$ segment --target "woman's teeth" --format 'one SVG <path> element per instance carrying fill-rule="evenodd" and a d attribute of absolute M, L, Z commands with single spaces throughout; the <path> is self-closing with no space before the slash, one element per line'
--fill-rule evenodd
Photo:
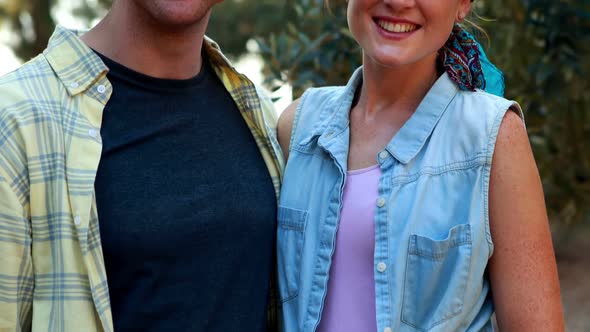
<path fill-rule="evenodd" d="M 402 33 L 409 32 L 413 31 L 417 29 L 417 26 L 413 24 L 403 23 L 393 23 L 388 21 L 382 20 L 378 20 L 377 23 L 380 27 L 389 32 L 398 33 Z"/>

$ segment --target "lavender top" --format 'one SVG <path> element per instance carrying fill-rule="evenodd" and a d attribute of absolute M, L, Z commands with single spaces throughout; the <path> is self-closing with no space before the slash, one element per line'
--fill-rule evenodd
<path fill-rule="evenodd" d="M 375 202 L 378 197 L 378 188 L 381 171 L 378 164 L 369 168 L 353 171 L 349 171 L 343 193 L 343 202 L 336 240 L 336 244 L 331 266 L 326 299 L 318 331 L 322 332 L 337 331 L 342 332 L 351 331 L 377 331 L 376 316 L 374 270 L 373 260 L 375 243 L 374 226 L 374 216 Z"/>

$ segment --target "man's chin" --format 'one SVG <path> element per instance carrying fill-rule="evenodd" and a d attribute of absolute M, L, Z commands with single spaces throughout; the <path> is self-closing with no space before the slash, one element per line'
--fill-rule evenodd
<path fill-rule="evenodd" d="M 149 16 L 151 20 L 155 24 L 166 30 L 181 30 L 188 29 L 201 24 L 207 24 L 212 8 L 215 4 L 222 1 L 216 0 L 150 0 L 151 2 L 143 2 L 142 6 Z"/>

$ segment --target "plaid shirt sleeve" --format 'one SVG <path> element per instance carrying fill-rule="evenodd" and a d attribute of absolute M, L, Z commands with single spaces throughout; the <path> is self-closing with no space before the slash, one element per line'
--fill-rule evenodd
<path fill-rule="evenodd" d="M 77 40 L 74 33 L 58 28 L 52 37 L 48 50 L 10 74 L 0 78 L 0 331 L 112 331 L 110 308 L 97 222 L 92 209 L 93 176 L 100 153 L 100 146 L 91 134 L 106 96 L 97 92 L 97 84 L 106 84 L 104 70 L 94 54 Z"/>
<path fill-rule="evenodd" d="M 21 124 L 34 122 L 35 120 L 19 117 L 16 112 L 23 104 L 16 89 L 2 89 L 2 100 L 0 104 L 0 331 L 15 331 L 31 329 L 32 305 L 32 298 L 34 282 L 31 248 L 32 243 L 31 228 L 29 220 L 28 181 L 25 150 L 26 147 L 21 137 L 26 133 L 21 128 Z"/>

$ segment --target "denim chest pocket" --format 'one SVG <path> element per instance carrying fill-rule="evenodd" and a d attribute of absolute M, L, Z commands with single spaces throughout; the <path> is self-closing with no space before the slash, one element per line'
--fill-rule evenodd
<path fill-rule="evenodd" d="M 420 331 L 427 331 L 460 314 L 463 309 L 463 303 L 471 262 L 472 245 L 470 224 L 460 224 L 450 230 L 447 238 L 443 240 L 434 240 L 424 236 L 410 235 L 404 286 L 402 308 L 402 322 Z"/>
<path fill-rule="evenodd" d="M 283 207 L 279 207 L 278 212 L 277 247 L 279 292 L 281 301 L 285 302 L 296 297 L 298 293 L 299 278 L 301 267 L 301 257 L 303 248 L 305 228 L 308 214 L 307 211 Z"/>

